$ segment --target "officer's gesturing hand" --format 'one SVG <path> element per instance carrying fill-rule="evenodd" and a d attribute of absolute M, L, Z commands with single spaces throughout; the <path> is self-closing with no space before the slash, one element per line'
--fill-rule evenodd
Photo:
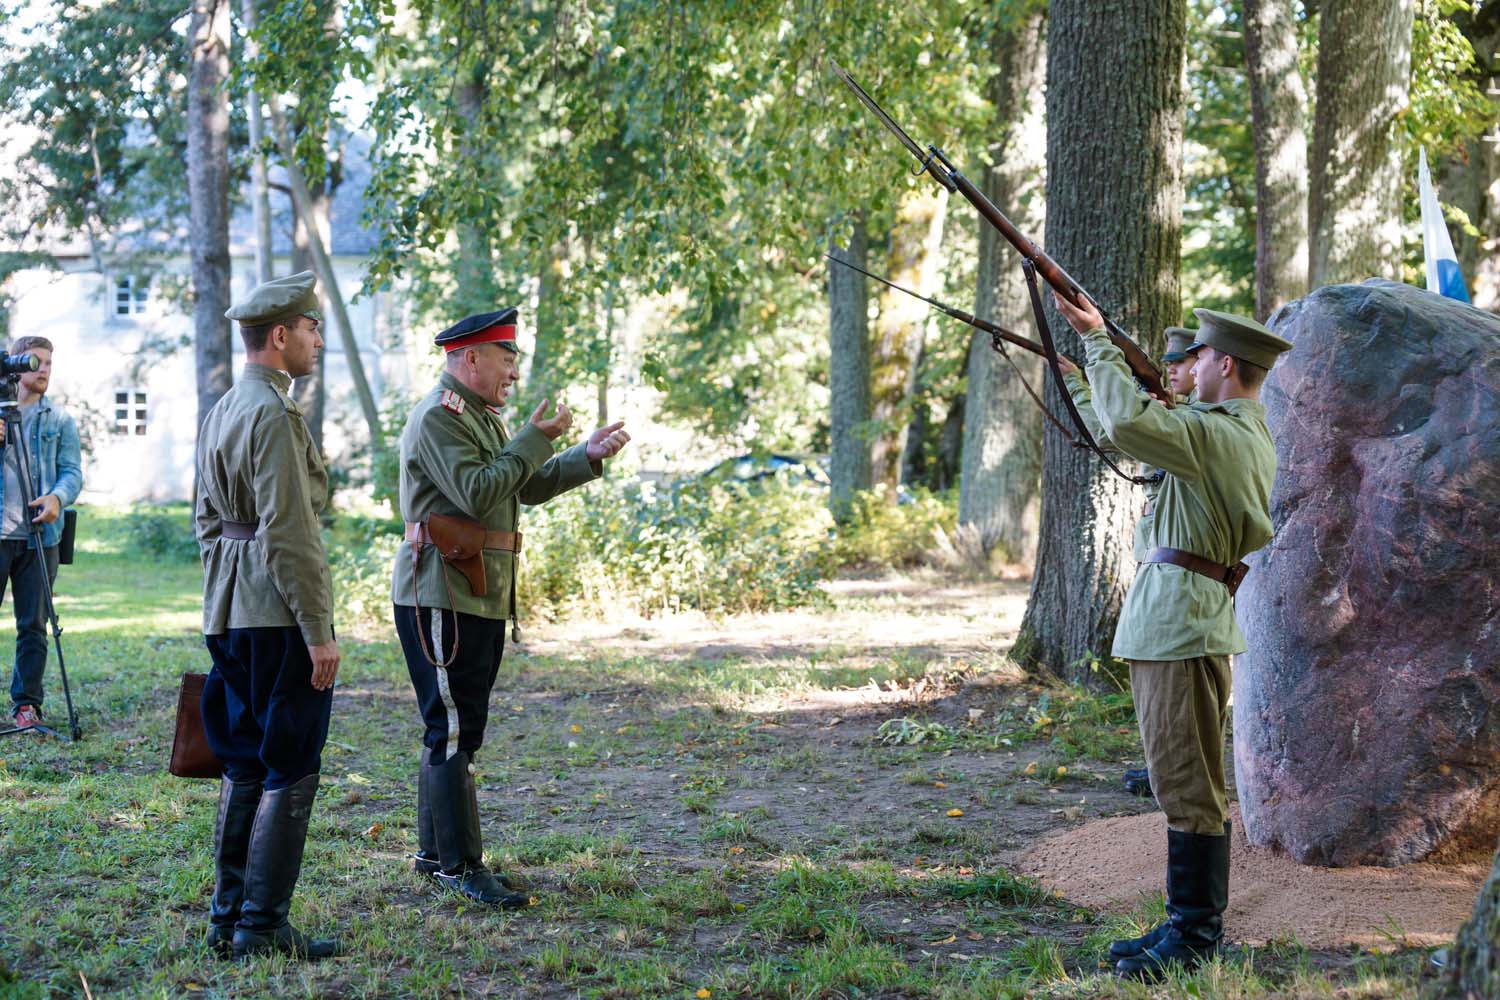
<path fill-rule="evenodd" d="M 543 418 L 551 400 L 544 398 L 530 417 L 529 422 L 536 427 L 550 440 L 555 440 L 571 428 L 572 418 L 571 413 L 565 405 L 559 401 L 556 414 L 550 418 Z"/>
<path fill-rule="evenodd" d="M 597 429 L 591 433 L 587 440 L 586 455 L 589 461 L 598 461 L 615 456 L 630 440 L 630 435 L 623 429 L 624 425 L 623 420 Z"/>
<path fill-rule="evenodd" d="M 308 647 L 313 667 L 311 683 L 316 690 L 327 690 L 333 686 L 340 661 L 340 655 L 336 639 L 325 643 Z"/>

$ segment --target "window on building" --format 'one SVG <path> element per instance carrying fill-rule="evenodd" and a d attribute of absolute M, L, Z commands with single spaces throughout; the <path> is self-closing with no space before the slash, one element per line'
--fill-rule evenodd
<path fill-rule="evenodd" d="M 116 278 L 114 297 L 114 315 L 119 316 L 140 315 L 146 312 L 149 298 L 150 286 L 149 279 L 133 275 L 123 275 Z"/>
<path fill-rule="evenodd" d="M 145 390 L 133 388 L 119 388 L 114 391 L 114 417 L 111 430 L 116 434 L 142 436 L 146 434 L 147 416 L 147 396 Z"/>

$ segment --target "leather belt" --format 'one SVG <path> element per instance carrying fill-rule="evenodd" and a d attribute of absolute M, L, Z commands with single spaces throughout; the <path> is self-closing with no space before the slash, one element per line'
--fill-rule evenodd
<path fill-rule="evenodd" d="M 258 525 L 258 521 L 252 521 L 244 522 L 221 519 L 221 536 L 228 539 L 243 540 L 250 540 L 254 539 Z"/>
<path fill-rule="evenodd" d="M 522 542 L 522 533 L 499 530 L 485 530 L 483 548 L 520 554 Z M 417 545 L 430 545 L 435 544 L 425 523 L 417 522 L 405 522 L 405 536 L 407 541 Z"/>
<path fill-rule="evenodd" d="M 1176 565 L 1214 580 L 1226 586 L 1232 598 L 1249 570 L 1247 563 L 1240 562 L 1232 567 L 1217 563 L 1206 558 L 1184 550 L 1165 547 L 1158 547 L 1153 549 L 1142 562 L 1149 563 L 1167 563 Z"/>

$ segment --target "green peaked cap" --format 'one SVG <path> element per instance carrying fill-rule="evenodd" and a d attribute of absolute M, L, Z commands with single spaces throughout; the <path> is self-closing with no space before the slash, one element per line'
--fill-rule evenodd
<path fill-rule="evenodd" d="M 257 286 L 240 302 L 226 311 L 225 317 L 246 326 L 257 326 L 289 320 L 301 315 L 321 320 L 315 288 L 316 280 L 312 271 L 305 271 L 288 276 L 274 279 Z"/>
<path fill-rule="evenodd" d="M 1220 311 L 1202 308 L 1193 310 L 1200 323 L 1196 341 L 1188 348 L 1189 355 L 1204 346 L 1209 346 L 1221 352 L 1266 369 L 1271 368 L 1279 355 L 1291 349 L 1292 344 L 1253 319 Z"/>
<path fill-rule="evenodd" d="M 1162 357 L 1163 362 L 1179 362 L 1188 359 L 1188 349 L 1194 342 L 1197 335 L 1196 331 L 1180 326 L 1170 326 L 1165 329 L 1166 349 Z"/>

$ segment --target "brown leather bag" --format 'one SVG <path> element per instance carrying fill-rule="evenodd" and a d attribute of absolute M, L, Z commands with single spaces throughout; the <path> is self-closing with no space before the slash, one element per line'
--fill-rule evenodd
<path fill-rule="evenodd" d="M 175 730 L 169 766 L 170 773 L 177 777 L 216 779 L 223 774 L 222 763 L 215 755 L 208 742 L 201 714 L 202 692 L 207 674 L 186 672 L 182 676 L 177 708 Z"/>
<path fill-rule="evenodd" d="M 475 597 L 483 596 L 488 592 L 483 555 L 487 533 L 482 524 L 463 518 L 435 513 L 427 515 L 426 530 L 443 559 L 465 576 Z"/>

